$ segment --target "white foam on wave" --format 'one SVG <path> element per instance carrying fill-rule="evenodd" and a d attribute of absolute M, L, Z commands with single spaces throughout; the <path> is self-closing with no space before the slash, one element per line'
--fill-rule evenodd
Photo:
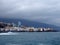
<path fill-rule="evenodd" d="M 8 33 L 0 33 L 0 35 L 17 35 L 19 33 L 10 32 L 6 32 Z"/>

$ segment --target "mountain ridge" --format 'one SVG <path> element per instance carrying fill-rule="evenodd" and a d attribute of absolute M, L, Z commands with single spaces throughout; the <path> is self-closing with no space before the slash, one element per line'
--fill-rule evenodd
<path fill-rule="evenodd" d="M 31 21 L 29 20 L 23 19 L 19 18 L 21 19 L 17 19 L 5 18 L 0 18 L 0 22 L 13 23 L 18 24 L 18 20 L 19 21 L 23 24 L 22 25 L 26 26 L 35 27 L 48 28 L 54 28 L 52 29 L 60 31 L 60 27 L 58 26 L 53 25 L 40 22 Z"/>

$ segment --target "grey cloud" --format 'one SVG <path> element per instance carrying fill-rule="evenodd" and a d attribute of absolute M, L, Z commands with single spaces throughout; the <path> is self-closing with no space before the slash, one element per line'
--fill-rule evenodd
<path fill-rule="evenodd" d="M 40 20 L 42 22 L 50 23 L 54 24 L 58 24 L 59 23 L 60 25 L 59 21 L 60 23 L 59 18 L 60 20 L 60 0 L 0 0 L 0 18 L 2 16 L 3 17 L 7 17 L 18 18 L 22 18 L 35 21 L 39 21 Z"/>

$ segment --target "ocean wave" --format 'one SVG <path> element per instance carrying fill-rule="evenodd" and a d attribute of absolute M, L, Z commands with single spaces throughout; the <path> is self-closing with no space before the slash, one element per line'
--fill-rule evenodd
<path fill-rule="evenodd" d="M 37 45 L 52 45 L 50 44 L 46 43 L 48 44 L 40 43 Z"/>
<path fill-rule="evenodd" d="M 22 44 L 18 44 L 8 43 L 5 45 L 20 45 Z"/>

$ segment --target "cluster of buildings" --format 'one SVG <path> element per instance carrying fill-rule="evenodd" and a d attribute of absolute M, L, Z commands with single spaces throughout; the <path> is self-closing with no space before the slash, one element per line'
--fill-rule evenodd
<path fill-rule="evenodd" d="M 8 31 L 15 32 L 50 32 L 54 30 L 51 28 L 36 28 L 32 27 L 20 26 L 21 27 L 17 26 L 14 26 L 14 24 L 6 23 L 0 22 L 0 32 L 10 32 Z"/>

